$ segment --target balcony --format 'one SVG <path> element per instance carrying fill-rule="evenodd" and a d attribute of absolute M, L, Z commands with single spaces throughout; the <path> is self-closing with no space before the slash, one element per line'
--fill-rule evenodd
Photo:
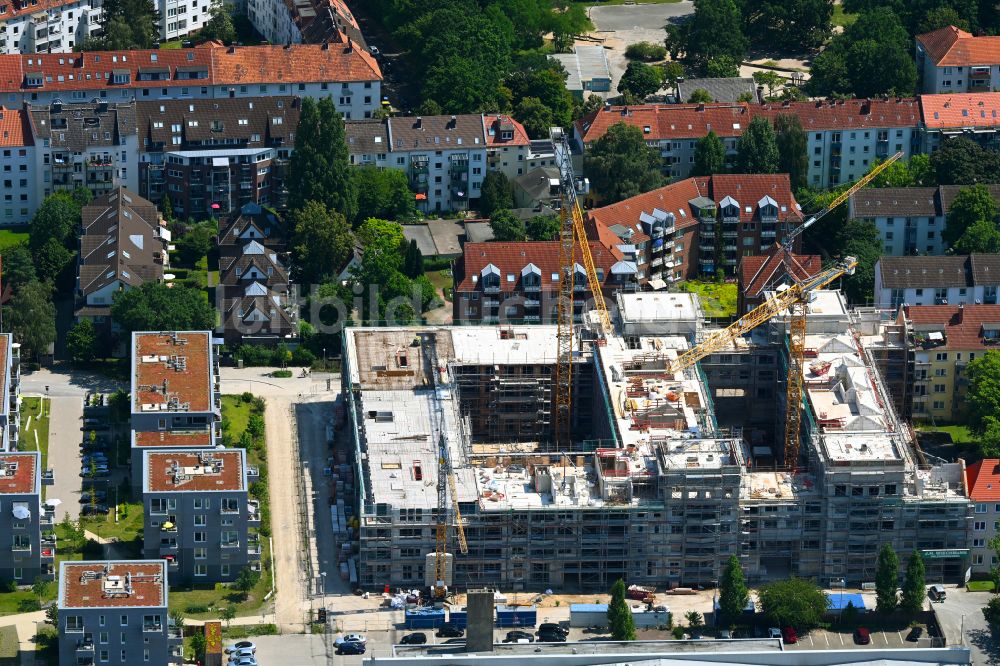
<path fill-rule="evenodd" d="M 259 559 L 261 555 L 261 546 L 258 541 L 258 543 L 252 543 L 248 544 L 246 552 L 247 552 L 248 557 Z"/>
<path fill-rule="evenodd" d="M 144 622 L 141 630 L 145 633 L 162 633 L 164 628 L 163 624 L 154 622 L 152 623 L 148 623 Z"/>
<path fill-rule="evenodd" d="M 524 304 L 525 308 L 536 308 L 540 306 L 540 300 L 536 299 L 525 299 Z"/>
<path fill-rule="evenodd" d="M 234 540 L 236 541 L 223 542 L 220 547 L 224 549 L 235 549 L 239 548 L 241 544 L 239 540 Z"/>
<path fill-rule="evenodd" d="M 469 168 L 469 159 L 452 159 L 450 162 L 449 169 L 452 175 L 461 174 L 466 175 Z"/>
<path fill-rule="evenodd" d="M 167 542 L 161 542 L 159 549 L 159 553 L 161 557 L 168 555 L 173 555 L 177 553 L 179 547 L 176 541 L 171 541 Z"/>
<path fill-rule="evenodd" d="M 49 485 L 49 486 L 54 484 L 54 469 L 44 469 L 41 473 L 42 485 Z"/>
<path fill-rule="evenodd" d="M 259 524 L 261 519 L 259 502 L 255 500 L 250 500 L 248 503 L 248 522 L 250 523 Z"/>
<path fill-rule="evenodd" d="M 482 289 L 484 293 L 489 294 L 496 294 L 500 293 L 500 285 L 488 285 L 484 283 Z"/>
<path fill-rule="evenodd" d="M 54 562 L 55 557 L 56 553 L 56 549 L 54 545 L 42 545 L 40 549 L 40 557 L 43 562 Z"/>
<path fill-rule="evenodd" d="M 427 175 L 429 172 L 429 161 L 412 161 L 410 165 L 410 171 L 411 175 Z"/>
<path fill-rule="evenodd" d="M 79 655 L 93 654 L 95 649 L 94 643 L 91 634 L 87 634 L 84 638 L 78 641 L 75 650 L 75 652 Z M 75 630 L 66 629 L 67 632 L 72 632 Z M 83 631 L 81 629 L 76 631 Z"/>

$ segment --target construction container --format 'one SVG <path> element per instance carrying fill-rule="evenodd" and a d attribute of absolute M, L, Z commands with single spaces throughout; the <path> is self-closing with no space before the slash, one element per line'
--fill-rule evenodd
<path fill-rule="evenodd" d="M 429 608 L 417 608 L 417 609 L 405 611 L 404 618 L 405 628 L 409 630 L 418 629 L 436 628 L 446 623 L 446 618 L 444 609 Z"/>
<path fill-rule="evenodd" d="M 450 610 L 448 623 L 457 627 L 464 628 L 467 626 L 468 618 L 468 614 L 464 607 L 460 610 Z"/>
<path fill-rule="evenodd" d="M 607 612 L 608 604 L 571 604 L 570 609 L 570 626 L 583 628 L 590 627 L 603 627 L 607 626 L 608 622 Z"/>
<path fill-rule="evenodd" d="M 496 627 L 534 627 L 537 623 L 537 610 L 535 606 L 515 607 L 501 605 L 496 608 Z"/>

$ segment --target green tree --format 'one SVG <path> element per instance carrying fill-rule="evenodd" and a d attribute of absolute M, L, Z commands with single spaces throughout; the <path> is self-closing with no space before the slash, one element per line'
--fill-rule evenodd
<path fill-rule="evenodd" d="M 402 270 L 402 253 L 405 241 L 401 225 L 397 223 L 381 219 L 369 218 L 358 228 L 357 237 L 363 247 L 365 258 L 375 261 L 389 269 L 398 271 Z"/>
<path fill-rule="evenodd" d="M 825 593 L 814 583 L 808 580 L 797 578 L 778 581 L 764 585 L 759 590 L 759 598 L 763 612 L 770 623 L 779 626 L 791 626 L 800 629 L 809 629 L 819 625 L 828 607 L 828 600 Z"/>
<path fill-rule="evenodd" d="M 240 571 L 234 583 L 234 587 L 241 592 L 244 599 L 248 598 L 250 593 L 259 581 L 261 576 L 259 572 L 249 567 L 243 567 Z"/>
<path fill-rule="evenodd" d="M 8 284 L 15 291 L 19 286 L 36 280 L 35 258 L 31 250 L 26 243 L 22 242 L 7 248 L 2 253 L 3 284 L 5 288 Z"/>
<path fill-rule="evenodd" d="M 736 172 L 748 174 L 767 174 L 774 173 L 778 170 L 779 160 L 778 148 L 775 133 L 769 121 L 761 115 L 752 119 L 737 144 Z"/>
<path fill-rule="evenodd" d="M 28 358 L 35 358 L 47 352 L 49 345 L 56 341 L 56 311 L 51 299 L 52 288 L 46 283 L 35 281 L 20 286 L 11 299 L 3 319 L 4 331 L 14 334 L 14 339 L 21 344 L 22 355 Z"/>
<path fill-rule="evenodd" d="M 228 629 L 230 621 L 236 617 L 236 607 L 231 604 L 221 609 L 219 614 L 221 619 L 226 622 L 226 628 Z"/>
<path fill-rule="evenodd" d="M 797 115 L 783 113 L 774 118 L 775 139 L 778 151 L 778 173 L 788 173 L 792 190 L 797 191 L 807 185 L 808 167 L 808 160 L 807 137 L 802 127 L 800 119 Z"/>
<path fill-rule="evenodd" d="M 200 36 L 207 40 L 214 40 L 229 44 L 236 40 L 236 30 L 232 18 L 233 6 L 220 0 L 214 0 L 209 11 L 210 19 L 201 27 Z"/>
<path fill-rule="evenodd" d="M 80 45 L 80 50 L 111 50 L 150 49 L 159 36 L 158 20 L 159 15 L 152 0 L 111 0 L 103 5 L 100 22 L 102 36 L 89 38 Z"/>
<path fill-rule="evenodd" d="M 509 210 L 502 209 L 494 212 L 490 220 L 490 225 L 495 241 L 514 242 L 525 241 L 527 232 L 525 223 Z"/>
<path fill-rule="evenodd" d="M 995 183 L 1000 177 L 1000 153 L 994 150 L 982 148 L 979 144 L 965 137 L 946 138 L 930 157 L 930 164 L 936 176 L 937 183 L 944 184 L 972 185 L 978 183 Z"/>
<path fill-rule="evenodd" d="M 68 244 L 74 239 L 76 230 L 81 223 L 80 218 L 82 207 L 68 192 L 58 192 L 47 197 L 38 208 L 29 224 L 29 245 L 33 251 L 37 251 L 48 239 L 54 239 L 63 244 Z"/>
<path fill-rule="evenodd" d="M 954 253 L 961 255 L 974 253 L 993 254 L 1000 253 L 1000 230 L 993 221 L 981 220 L 970 225 L 963 234 L 951 248 Z"/>
<path fill-rule="evenodd" d="M 1000 630 L 1000 595 L 993 595 L 990 599 L 986 606 L 982 610 L 984 617 L 986 621 L 994 631 Z"/>
<path fill-rule="evenodd" d="M 89 363 L 97 356 L 97 335 L 92 321 L 85 317 L 76 323 L 68 332 L 66 338 L 66 345 L 68 353 L 73 361 L 79 363 Z"/>
<path fill-rule="evenodd" d="M 685 77 L 685 72 L 681 63 L 676 61 L 671 61 L 666 63 L 662 66 L 663 72 L 662 77 L 665 85 L 671 89 L 675 89 L 679 81 Z"/>
<path fill-rule="evenodd" d="M 215 222 L 209 221 L 204 221 L 199 223 L 186 226 L 183 232 L 175 241 L 177 255 L 180 264 L 190 267 L 194 267 L 198 261 L 205 257 L 214 246 L 214 238 L 217 232 L 217 226 Z"/>
<path fill-rule="evenodd" d="M 902 597 L 900 605 L 901 610 L 913 614 L 917 613 L 922 610 L 926 593 L 925 570 L 923 558 L 919 549 L 914 549 L 909 559 L 902 591 Z"/>
<path fill-rule="evenodd" d="M 248 417 L 247 430 L 255 440 L 259 441 L 264 438 L 265 430 L 265 424 L 263 416 L 259 413 L 254 412 Z"/>
<path fill-rule="evenodd" d="M 783 79 L 777 72 L 770 70 L 760 70 L 753 72 L 752 77 L 754 81 L 758 86 L 762 86 L 768 88 L 768 97 L 773 97 L 777 88 L 783 85 Z"/>
<path fill-rule="evenodd" d="M 589 176 L 593 187 L 606 203 L 613 203 L 659 187 L 664 183 L 658 151 L 646 145 L 641 129 L 622 123 L 616 123 L 599 139 L 595 142 L 585 157 L 584 170 Z"/>
<path fill-rule="evenodd" d="M 883 245 L 881 236 L 874 222 L 870 220 L 849 220 L 841 230 L 839 243 L 842 250 L 842 256 L 854 256 L 859 260 L 854 275 L 844 277 L 843 289 L 850 302 L 856 304 L 867 304 L 872 302 L 874 297 L 874 266 L 882 254 Z"/>
<path fill-rule="evenodd" d="M 1000 385 L 1000 351 L 989 350 L 969 363 L 964 374 L 970 384 L 965 398 L 966 420 L 972 431 L 978 435 L 983 454 L 987 457 L 996 457 L 1000 452 Z"/>
<path fill-rule="evenodd" d="M 691 176 L 707 176 L 725 172 L 725 164 L 726 154 L 724 142 L 710 129 L 707 135 L 699 139 L 695 147 L 694 162 L 691 172 Z"/>
<path fill-rule="evenodd" d="M 899 560 L 891 544 L 885 543 L 879 552 L 875 579 L 877 603 L 876 609 L 880 613 L 891 613 L 896 609 L 899 602 L 898 597 L 899 573 Z"/>
<path fill-rule="evenodd" d="M 514 204 L 512 187 L 506 175 L 500 171 L 488 171 L 484 177 L 481 185 L 479 202 L 478 207 L 481 214 L 488 217 L 496 210 L 513 208 Z"/>
<path fill-rule="evenodd" d="M 555 240 L 559 233 L 561 226 L 561 221 L 558 215 L 538 215 L 526 221 L 525 225 L 528 238 L 533 241 L 548 241 Z"/>
<path fill-rule="evenodd" d="M 351 228 L 344 215 L 330 210 L 323 204 L 317 201 L 307 201 L 303 207 L 292 211 L 289 216 L 293 230 L 292 243 L 296 259 L 294 266 L 297 272 L 297 281 L 302 284 L 316 284 L 327 281 L 338 274 L 353 252 L 354 238 Z"/>
<path fill-rule="evenodd" d="M 739 72 L 740 60 L 726 55 L 719 55 L 709 60 L 706 65 L 705 70 L 705 76 L 712 78 L 734 78 L 739 76 Z"/>
<path fill-rule="evenodd" d="M 749 2 L 743 0 L 742 5 L 745 31 L 752 45 L 759 48 L 788 50 L 798 52 L 807 51 L 818 47 L 829 37 L 832 27 L 833 3 L 828 0 L 768 0 Z"/>
<path fill-rule="evenodd" d="M 929 10 L 925 16 L 918 30 L 918 34 L 925 34 L 945 27 L 954 26 L 964 30 L 969 31 L 971 27 L 968 20 L 959 15 L 957 11 L 951 6 L 941 6 Z"/>
<path fill-rule="evenodd" d="M 998 214 L 998 206 L 990 191 L 985 185 L 978 184 L 962 188 L 955 197 L 947 214 L 947 224 L 942 233 L 943 240 L 950 246 L 954 246 L 972 225 L 978 222 L 986 222 L 995 227 Z"/>
<path fill-rule="evenodd" d="M 403 264 L 403 272 L 407 277 L 416 278 L 424 273 L 424 267 L 423 256 L 415 240 L 412 238 L 406 246 Z"/>
<path fill-rule="evenodd" d="M 328 97 L 317 101 L 306 97 L 301 100 L 300 120 L 296 133 L 295 148 L 290 161 L 290 177 L 287 181 L 289 206 L 292 210 L 304 207 L 307 201 L 321 202 L 328 210 L 339 212 L 348 220 L 354 219 L 357 213 L 358 200 L 356 187 L 352 176 L 343 120 Z"/>
<path fill-rule="evenodd" d="M 114 294 L 111 310 L 112 319 L 126 334 L 135 331 L 206 330 L 215 327 L 216 311 L 209 303 L 204 291 L 180 285 L 169 286 L 159 282 L 147 282 L 137 287 Z"/>
<path fill-rule="evenodd" d="M 637 61 L 629 62 L 617 88 L 618 92 L 631 97 L 641 102 L 647 97 L 658 91 L 663 86 L 662 69 Z"/>
<path fill-rule="evenodd" d="M 697 611 L 689 611 L 685 613 L 685 619 L 688 623 L 689 628 L 696 630 L 704 626 L 704 620 L 702 614 Z"/>
<path fill-rule="evenodd" d="M 518 58 L 514 70 L 505 80 L 505 86 L 510 90 L 513 107 L 517 110 L 525 99 L 532 98 L 543 107 L 551 125 L 527 131 L 534 138 L 548 138 L 549 126 L 570 127 L 574 105 L 573 97 L 566 87 L 567 72 L 559 62 L 546 57 L 534 58 L 523 56 Z M 515 117 L 521 121 L 520 112 L 515 112 Z"/>
<path fill-rule="evenodd" d="M 596 94 L 590 94 L 584 102 L 575 107 L 574 112 L 574 119 L 578 119 L 586 117 L 599 111 L 605 107 L 605 100 Z"/>
<path fill-rule="evenodd" d="M 370 217 L 394 220 L 411 219 L 416 213 L 414 194 L 410 189 L 405 172 L 394 169 L 380 169 L 374 166 L 367 165 L 354 168 L 351 173 L 358 196 L 358 213 L 353 223 L 357 224 Z"/>
<path fill-rule="evenodd" d="M 548 136 L 549 130 L 555 123 L 551 109 L 547 108 L 538 97 L 525 97 L 519 101 L 514 110 L 513 117 L 523 125 L 529 137 L 538 139 Z"/>
<path fill-rule="evenodd" d="M 608 622 L 613 638 L 620 641 L 628 641 L 635 640 L 636 634 L 634 620 L 631 610 L 626 601 L 626 590 L 624 581 L 620 579 L 611 587 L 611 600 L 608 607 Z"/>
<path fill-rule="evenodd" d="M 749 602 L 749 591 L 746 584 L 742 567 L 737 556 L 731 555 L 720 579 L 719 589 L 719 611 L 730 627 L 737 622 Z"/>
<path fill-rule="evenodd" d="M 692 91 L 687 101 L 688 103 L 699 104 L 711 103 L 715 101 L 707 90 L 703 88 L 697 88 Z"/>
<path fill-rule="evenodd" d="M 668 31 L 666 47 L 674 54 L 679 55 L 694 69 L 700 73 L 705 73 L 711 60 L 722 57 L 738 62 L 743 59 L 749 44 L 743 33 L 742 16 L 734 0 L 694 0 L 694 14 L 689 21 L 679 26 L 672 26 Z"/>

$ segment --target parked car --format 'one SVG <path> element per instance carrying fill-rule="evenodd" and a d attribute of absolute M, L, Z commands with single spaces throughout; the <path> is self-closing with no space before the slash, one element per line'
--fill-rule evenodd
<path fill-rule="evenodd" d="M 463 645 L 467 642 L 465 638 L 450 638 L 442 642 L 445 644 L 452 645 L 456 645 L 460 644 Z"/>
<path fill-rule="evenodd" d="M 911 642 L 917 642 L 921 637 L 923 633 L 923 628 L 918 626 L 914 626 L 909 632 L 906 637 L 906 641 Z"/>
<path fill-rule="evenodd" d="M 870 644 L 871 640 L 870 632 L 867 628 L 863 627 L 858 627 L 855 631 L 853 635 L 854 642 L 859 645 L 865 645 Z"/>
<path fill-rule="evenodd" d="M 417 632 L 402 637 L 400 644 L 405 645 L 418 645 L 427 643 L 427 637 L 425 633 Z"/>
<path fill-rule="evenodd" d="M 225 653 L 230 654 L 237 651 L 249 649 L 253 653 L 255 654 L 256 648 L 255 644 L 250 641 L 241 641 L 225 648 Z"/>
<path fill-rule="evenodd" d="M 726 629 L 719 630 L 719 639 L 724 640 L 732 640 L 732 634 L 730 630 Z"/>
<path fill-rule="evenodd" d="M 90 515 L 106 515 L 109 511 L 108 506 L 101 504 L 86 504 L 81 506 L 81 515 L 87 516 Z"/>
<path fill-rule="evenodd" d="M 946 598 L 947 594 L 944 586 L 937 584 L 930 586 L 927 593 L 929 598 L 933 601 L 943 602 Z"/>
<path fill-rule="evenodd" d="M 336 649 L 336 654 L 341 655 L 358 655 L 365 654 L 366 650 L 366 645 L 363 643 L 350 641 L 337 644 Z"/>
<path fill-rule="evenodd" d="M 437 629 L 436 636 L 441 638 L 462 637 L 466 634 L 464 629 L 452 624 L 443 624 Z"/>
<path fill-rule="evenodd" d="M 254 658 L 255 651 L 249 648 L 242 648 L 229 654 L 229 663 L 240 661 L 238 660 L 249 658 Z"/>
<path fill-rule="evenodd" d="M 107 498 L 107 493 L 103 491 L 89 490 L 82 493 L 80 499 L 80 503 L 90 503 L 91 501 L 104 502 Z"/>
<path fill-rule="evenodd" d="M 561 633 L 550 631 L 539 631 L 537 634 L 537 640 L 540 642 L 557 643 L 566 642 L 567 636 Z"/>
<path fill-rule="evenodd" d="M 538 633 L 558 633 L 564 636 L 568 636 L 570 630 L 557 623 L 541 623 L 538 628 Z"/>
<path fill-rule="evenodd" d="M 247 656 L 229 662 L 229 666 L 258 666 L 258 662 L 256 661 L 255 657 L 251 656 Z"/>
<path fill-rule="evenodd" d="M 97 477 L 105 477 L 110 475 L 110 471 L 106 468 L 98 468 L 94 470 L 87 468 L 82 469 L 79 475 L 81 477 L 88 477 L 92 476 Z"/>
<path fill-rule="evenodd" d="M 529 632 L 518 630 L 512 630 L 507 633 L 504 642 L 509 643 L 514 643 L 522 641 L 530 642 L 534 642 L 534 636 Z"/>
<path fill-rule="evenodd" d="M 782 635 L 783 641 L 787 644 L 793 644 L 797 643 L 798 639 L 796 631 L 793 627 L 787 626 L 782 629 Z"/>
<path fill-rule="evenodd" d="M 336 639 L 335 644 L 339 645 L 343 643 L 355 643 L 366 644 L 367 639 L 364 635 L 355 633 L 350 633 Z"/>
<path fill-rule="evenodd" d="M 81 431 L 90 431 L 101 432 L 109 430 L 110 426 L 104 422 L 100 422 L 90 425 L 85 425 L 81 427 Z"/>

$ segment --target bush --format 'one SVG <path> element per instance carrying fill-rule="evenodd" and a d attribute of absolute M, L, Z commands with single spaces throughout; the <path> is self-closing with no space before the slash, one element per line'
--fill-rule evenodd
<path fill-rule="evenodd" d="M 305 347 L 300 345 L 292 352 L 292 364 L 299 366 L 311 366 L 316 359 L 315 354 Z"/>
<path fill-rule="evenodd" d="M 271 373 L 271 377 L 276 378 L 292 378 L 292 370 L 276 370 Z"/>
<path fill-rule="evenodd" d="M 648 62 L 663 61 L 666 57 L 666 49 L 664 45 L 645 41 L 629 45 L 625 52 L 626 58 Z"/>
<path fill-rule="evenodd" d="M 17 591 L 17 585 L 15 581 L 11 579 L 7 580 L 0 581 L 0 592 L 4 592 L 11 593 Z"/>
<path fill-rule="evenodd" d="M 18 611 L 22 613 L 33 612 L 41 610 L 41 605 L 38 599 L 34 598 L 30 598 L 26 599 L 21 599 L 18 603 Z"/>
<path fill-rule="evenodd" d="M 280 632 L 276 624 L 260 624 L 256 625 L 232 626 L 225 629 L 224 634 L 229 639 L 236 639 L 245 638 L 253 636 L 272 635 L 279 635 Z"/>
<path fill-rule="evenodd" d="M 244 403 L 250 403 L 253 401 L 254 397 L 252 393 L 248 391 L 241 393 L 240 400 Z"/>
<path fill-rule="evenodd" d="M 200 614 L 209 612 L 208 606 L 204 605 L 194 604 L 190 604 L 185 607 L 185 612 L 189 614 Z"/>

